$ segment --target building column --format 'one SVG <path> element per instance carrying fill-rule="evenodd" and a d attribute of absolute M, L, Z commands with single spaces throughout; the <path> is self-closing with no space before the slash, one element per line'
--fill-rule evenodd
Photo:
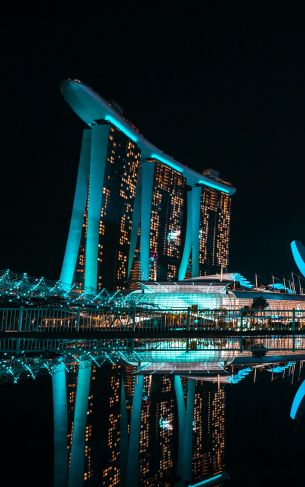
<path fill-rule="evenodd" d="M 200 214 L 201 192 L 201 186 L 197 186 L 192 189 L 192 277 L 196 277 L 199 276 L 199 241 L 200 219 Z"/>
<path fill-rule="evenodd" d="M 174 375 L 174 384 L 178 413 L 178 424 L 179 432 L 178 449 L 177 472 L 178 476 L 182 473 L 181 469 L 183 457 L 184 432 L 185 410 L 185 406 L 184 395 L 181 378 L 179 375 Z"/>
<path fill-rule="evenodd" d="M 131 230 L 130 241 L 128 261 L 128 277 L 129 279 L 131 269 L 133 264 L 134 256 L 136 248 L 138 237 L 138 231 L 140 223 L 141 215 L 141 167 L 139 170 L 136 188 L 136 192 L 135 196 L 133 213 L 132 220 L 132 226 Z"/>
<path fill-rule="evenodd" d="M 186 481 L 192 481 L 192 446 L 193 426 L 194 410 L 195 388 L 196 381 L 193 379 L 189 379 L 188 382 L 187 401 L 185 417 L 184 428 L 184 441 L 183 462 L 181 472 L 182 479 Z"/>
<path fill-rule="evenodd" d="M 141 172 L 142 176 L 141 187 L 141 226 L 140 249 L 140 279 L 145 281 L 149 279 L 150 234 L 151 218 L 152 193 L 153 189 L 153 183 L 155 163 L 151 162 L 145 162 L 145 159 L 142 163 Z"/>
<path fill-rule="evenodd" d="M 75 406 L 73 426 L 71 456 L 69 478 L 68 487 L 82 487 L 83 485 L 84 466 L 85 458 L 85 440 L 87 419 L 88 399 L 90 387 L 91 373 L 92 365 L 91 364 L 83 368 L 79 366 L 78 374 Z"/>
<path fill-rule="evenodd" d="M 193 427 L 194 407 L 195 389 L 196 381 L 192 379 L 188 379 L 188 386 L 186 407 L 185 408 L 184 394 L 180 375 L 174 377 L 174 384 L 176 396 L 178 413 L 179 434 L 178 455 L 177 473 L 182 478 L 178 485 L 184 485 L 185 481 L 190 481 L 192 477 L 192 443 Z"/>
<path fill-rule="evenodd" d="M 64 364 L 59 364 L 56 368 L 52 376 L 53 402 L 54 441 L 54 487 L 66 487 L 67 483 L 67 469 L 68 465 L 67 452 L 67 401 L 66 378 L 66 372 Z"/>
<path fill-rule="evenodd" d="M 99 227 L 103 193 L 104 178 L 107 154 L 109 132 L 110 128 L 108 124 L 92 126 L 90 162 L 89 190 L 88 205 L 88 220 L 86 246 L 85 263 L 85 288 L 97 289 L 98 261 Z"/>
<path fill-rule="evenodd" d="M 187 194 L 187 224 L 186 235 L 182 259 L 179 270 L 178 279 L 182 281 L 185 277 L 190 257 L 192 254 L 192 277 L 196 277 L 199 276 L 199 241 L 200 219 L 201 188 L 201 186 L 194 186 Z"/>
<path fill-rule="evenodd" d="M 135 383 L 133 399 L 130 432 L 128 452 L 127 470 L 126 477 L 126 487 L 136 487 L 138 484 L 138 473 L 139 451 L 140 430 L 141 424 L 141 420 L 142 400 L 144 384 L 144 375 L 137 375 L 135 378 Z"/>
<path fill-rule="evenodd" d="M 90 158 L 91 146 L 91 129 L 84 129 L 83 134 L 81 152 L 75 193 L 72 214 L 66 247 L 60 279 L 62 283 L 68 287 L 72 285 L 74 277 L 75 268 L 77 263 L 77 259 L 81 238 L 83 221 L 86 204 L 88 188 L 88 182 Z"/>
<path fill-rule="evenodd" d="M 185 277 L 190 257 L 191 253 L 192 245 L 192 192 L 188 190 L 187 195 L 187 224 L 185 242 L 180 266 L 178 276 L 179 281 L 183 280 Z"/>
<path fill-rule="evenodd" d="M 120 482 L 123 487 L 125 486 L 126 478 L 126 473 L 128 450 L 128 423 L 126 403 L 126 399 L 124 383 L 124 378 L 122 377 L 121 387 L 120 402 Z"/>

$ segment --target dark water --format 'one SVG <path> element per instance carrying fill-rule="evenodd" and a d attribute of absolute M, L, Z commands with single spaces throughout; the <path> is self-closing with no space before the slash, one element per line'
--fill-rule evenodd
<path fill-rule="evenodd" d="M 220 386 L 196 380 L 194 403 L 194 413 L 192 425 L 192 443 L 191 462 L 193 483 L 223 470 L 230 474 L 231 480 L 223 484 L 228 486 L 287 485 L 299 485 L 303 475 L 305 430 L 305 420 L 291 421 L 289 417 L 291 402 L 300 382 L 291 383 L 291 378 L 278 377 L 271 382 L 269 373 L 259 373 L 255 385 L 252 374 L 239 384 Z M 1 485 L 53 486 L 53 414 L 51 377 L 46 375 L 35 380 L 30 380 L 15 384 L 4 384 L 0 386 L 1 442 Z M 87 430 L 84 485 L 120 485 L 120 463 L 122 431 L 120 427 L 120 401 L 122 378 L 126 397 L 126 416 L 129 430 L 134 382 L 133 367 L 105 366 L 93 370 L 90 389 L 87 419 Z M 172 486 L 177 482 L 177 468 L 179 445 L 178 415 L 173 376 L 154 375 L 145 377 L 142 406 L 139 451 L 139 485 Z M 69 372 L 68 379 L 68 436 L 71 432 L 74 408 L 73 397 L 77 376 Z M 187 396 L 187 379 L 182 378 L 182 385 Z"/>

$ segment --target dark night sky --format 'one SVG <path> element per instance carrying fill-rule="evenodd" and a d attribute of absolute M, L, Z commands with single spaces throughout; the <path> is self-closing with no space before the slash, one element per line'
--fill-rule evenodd
<path fill-rule="evenodd" d="M 143 18 L 141 27 L 139 13 L 127 6 L 123 8 L 114 2 L 113 7 L 79 21 L 25 19 L 9 17 L 1 20 L 2 147 L 1 154 L 2 173 L 0 198 L 1 216 L 0 269 L 7 268 L 49 278 L 59 277 L 71 211 L 83 124 L 65 103 L 59 91 L 60 80 L 67 78 L 77 78 L 89 84 L 104 97 L 116 100 L 124 109 L 125 114 L 149 140 L 182 162 L 200 171 L 208 166 L 219 169 L 222 176 L 236 184 L 237 192 L 233 199 L 232 224 L 231 269 L 243 273 L 252 280 L 254 271 L 270 280 L 271 273 L 280 277 L 297 270 L 290 255 L 289 242 L 295 238 L 305 241 L 304 175 L 305 171 L 305 27 L 299 20 L 281 22 L 229 20 L 226 15 L 214 17 L 194 12 L 167 12 L 162 18 L 152 11 Z"/>

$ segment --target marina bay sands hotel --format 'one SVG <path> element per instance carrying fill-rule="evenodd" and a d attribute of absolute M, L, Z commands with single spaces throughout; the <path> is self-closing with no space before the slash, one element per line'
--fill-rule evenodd
<path fill-rule="evenodd" d="M 135 286 L 136 281 L 174 281 L 218 272 L 228 267 L 231 197 L 236 190 L 231 184 L 220 179 L 217 171 L 210 169 L 199 173 L 180 163 L 156 147 L 143 137 L 135 127 L 124 117 L 120 108 L 102 98 L 89 87 L 77 80 L 65 80 L 61 87 L 64 98 L 78 116 L 85 122 L 72 215 L 60 281 L 68 285 L 76 282 L 83 288 L 117 290 Z"/>

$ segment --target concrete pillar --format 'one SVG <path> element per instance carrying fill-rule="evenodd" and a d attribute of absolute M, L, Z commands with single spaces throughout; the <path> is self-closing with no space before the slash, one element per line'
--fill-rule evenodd
<path fill-rule="evenodd" d="M 138 483 L 138 473 L 139 451 L 140 430 L 141 424 L 141 419 L 142 401 L 144 382 L 144 375 L 137 375 L 135 378 L 135 383 L 133 399 L 130 432 L 128 454 L 127 468 L 126 479 L 126 487 L 137 487 Z"/>
<path fill-rule="evenodd" d="M 192 379 L 188 379 L 188 386 L 186 406 L 185 405 L 183 389 L 180 375 L 174 377 L 174 384 L 176 396 L 178 413 L 179 436 L 178 453 L 178 457 L 177 474 L 181 476 L 181 482 L 177 485 L 184 485 L 185 482 L 192 480 L 192 443 L 193 427 L 194 407 L 195 387 L 196 381 Z"/>
<path fill-rule="evenodd" d="M 141 187 L 141 227 L 140 250 L 140 280 L 149 280 L 149 267 L 150 245 L 150 236 L 151 214 L 152 194 L 155 163 L 143 161 L 141 169 L 142 176 Z"/>
<path fill-rule="evenodd" d="M 134 203 L 133 215 L 132 220 L 132 225 L 130 238 L 130 242 L 128 262 L 128 277 L 129 277 L 133 262 L 138 238 L 138 231 L 140 223 L 141 215 L 141 167 L 139 170 L 137 183 L 136 188 L 136 193 Z"/>
<path fill-rule="evenodd" d="M 70 287 L 73 281 L 82 232 L 82 226 L 87 197 L 91 144 L 91 130 L 86 128 L 83 133 L 82 145 L 75 194 L 71 220 L 62 269 L 60 279 L 63 283 Z"/>
<path fill-rule="evenodd" d="M 184 249 L 178 276 L 179 280 L 183 280 L 185 276 L 191 254 L 192 254 L 192 277 L 196 277 L 199 276 L 199 241 L 200 219 L 201 188 L 200 186 L 194 186 L 187 194 L 187 225 Z"/>
<path fill-rule="evenodd" d="M 182 384 L 181 377 L 175 374 L 174 379 L 174 385 L 176 397 L 178 413 L 178 425 L 179 431 L 178 450 L 177 473 L 180 476 L 182 472 L 181 469 L 183 457 L 184 432 L 185 410 L 185 405 L 183 389 Z"/>
<path fill-rule="evenodd" d="M 97 289 L 98 259 L 99 229 L 102 202 L 105 168 L 107 155 L 108 141 L 110 125 L 96 125 L 92 127 L 91 143 L 90 164 L 89 195 L 88 202 L 88 221 L 86 245 L 85 270 L 85 288 Z"/>
<path fill-rule="evenodd" d="M 124 383 L 124 378 L 122 377 L 121 387 L 120 404 L 120 484 L 124 487 L 126 480 L 126 473 L 128 450 L 128 423 L 126 403 L 126 399 Z"/>
<path fill-rule="evenodd" d="M 84 368 L 80 367 L 78 371 L 77 386 L 75 408 L 74 415 L 72 441 L 71 457 L 68 487 L 82 487 L 83 485 L 84 466 L 85 456 L 85 439 L 87 419 L 88 399 L 90 387 L 91 373 L 92 365 L 90 364 Z"/>
<path fill-rule="evenodd" d="M 191 253 L 192 245 L 192 192 L 188 190 L 187 195 L 187 224 L 185 242 L 180 266 L 178 276 L 178 280 L 183 280 L 185 277 L 190 257 Z"/>
<path fill-rule="evenodd" d="M 188 481 L 192 481 L 192 445 L 193 427 L 194 409 L 195 387 L 196 381 L 192 379 L 188 379 L 187 403 L 185 416 L 184 429 L 184 437 L 183 439 L 184 443 L 183 460 L 181 472 L 181 476 L 183 480 Z"/>
<path fill-rule="evenodd" d="M 196 277 L 199 276 L 199 241 L 200 219 L 200 213 L 201 191 L 201 186 L 192 188 L 192 277 Z"/>
<path fill-rule="evenodd" d="M 66 371 L 63 364 L 59 364 L 56 368 L 52 376 L 53 402 L 54 441 L 54 487 L 66 487 L 67 483 L 67 469 L 68 465 L 67 452 L 67 401 L 66 378 Z"/>

